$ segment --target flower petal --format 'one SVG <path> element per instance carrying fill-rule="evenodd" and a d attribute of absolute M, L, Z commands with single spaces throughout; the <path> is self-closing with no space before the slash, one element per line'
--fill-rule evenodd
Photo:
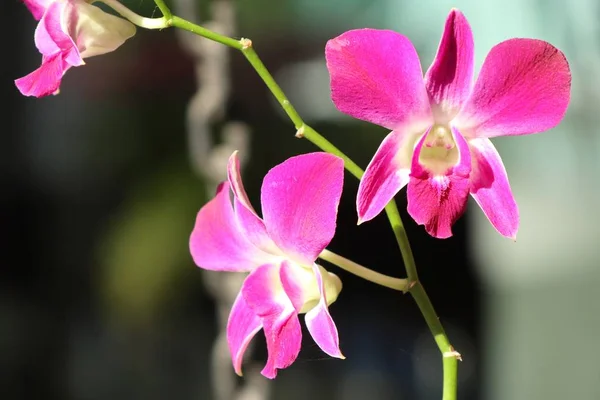
<path fill-rule="evenodd" d="M 132 23 L 122 18 L 107 13 L 98 7 L 87 3 L 84 1 L 77 1 L 75 2 L 68 2 L 66 10 L 65 26 L 70 36 L 76 39 L 77 46 L 82 58 L 86 58 L 111 52 L 115 50 L 119 47 L 128 39 L 135 35 L 136 29 Z"/>
<path fill-rule="evenodd" d="M 325 53 L 331 81 L 331 94 L 333 102 L 340 111 L 353 117 L 380 125 L 392 130 L 399 129 L 408 125 L 416 125 L 415 131 L 422 130 L 432 123 L 429 102 L 423 82 L 421 65 L 415 49 L 410 40 L 398 33 L 388 30 L 360 29 L 349 31 L 327 42 Z"/>
<path fill-rule="evenodd" d="M 261 192 L 261 201 L 264 220 L 269 235 L 276 244 L 288 257 L 301 264 L 310 265 L 330 242 L 335 232 L 337 212 L 343 185 L 344 167 L 342 158 L 325 153 L 315 152 L 290 158 L 269 171 L 264 179 Z"/>
<path fill-rule="evenodd" d="M 273 257 L 259 249 L 244 237 L 235 217 L 229 195 L 229 184 L 225 182 L 218 186 L 216 197 L 204 205 L 198 213 L 195 226 L 190 237 L 190 251 L 195 262 L 199 267 L 210 270 L 225 271 L 249 271 L 260 265 L 273 261 Z"/>
<path fill-rule="evenodd" d="M 267 343 L 268 357 L 267 362 L 261 373 L 266 377 L 272 379 L 276 377 L 278 369 L 283 369 L 289 367 L 297 358 L 301 348 L 302 332 L 298 316 L 295 312 L 290 310 L 276 317 L 263 319 L 265 335 Z"/>
<path fill-rule="evenodd" d="M 246 301 L 257 316 L 261 317 L 267 343 L 268 357 L 267 363 L 261 373 L 271 379 L 275 377 L 278 369 L 286 368 L 294 362 L 300 351 L 302 335 L 301 329 L 296 310 L 284 290 L 280 280 L 279 273 L 280 265 L 268 264 L 259 267 L 249 274 L 242 287 L 242 293 Z"/>
<path fill-rule="evenodd" d="M 500 234 L 515 240 L 519 224 L 519 211 L 511 190 L 505 168 L 499 154 L 490 140 L 486 138 L 469 140 L 473 166 L 470 178 L 471 184 L 470 192 L 492 224 Z"/>
<path fill-rule="evenodd" d="M 25 4 L 32 14 L 36 20 L 40 20 L 42 17 L 45 11 L 48 7 L 54 0 L 24 0 Z"/>
<path fill-rule="evenodd" d="M 457 130 L 453 130 L 453 136 L 459 151 L 459 160 L 455 166 L 450 168 L 445 174 L 435 175 L 423 168 L 419 162 L 419 157 L 422 147 L 426 140 L 427 135 L 423 135 L 415 148 L 412 162 L 411 177 L 407 187 L 408 207 L 408 212 L 417 223 L 425 226 L 426 231 L 432 236 L 438 238 L 447 238 L 453 235 L 451 227 L 465 211 L 469 192 L 469 175 L 471 168 L 471 162 L 468 144 Z"/>
<path fill-rule="evenodd" d="M 283 289 L 295 308 L 299 313 L 306 303 L 311 303 L 318 300 L 320 297 L 314 274 L 311 269 L 306 268 L 286 260 L 281 265 L 280 272 L 280 278 Z"/>
<path fill-rule="evenodd" d="M 61 53 L 62 59 L 72 66 L 80 66 L 84 63 L 80 55 L 72 38 L 63 30 L 62 21 L 67 6 L 67 2 L 54 2 L 48 8 L 37 26 L 34 37 L 36 46 L 40 53 L 45 56 L 52 56 L 57 53 Z"/>
<path fill-rule="evenodd" d="M 383 141 L 368 166 L 360 182 L 357 195 L 357 203 L 358 223 L 369 221 L 378 215 L 392 198 L 408 183 L 412 158 L 413 146 L 417 136 L 393 130 Z"/>
<path fill-rule="evenodd" d="M 21 93 L 26 96 L 42 97 L 48 95 L 56 93 L 58 91 L 64 72 L 61 54 L 56 54 L 49 57 L 43 57 L 42 65 L 38 69 L 23 77 L 15 80 L 15 84 Z"/>
<path fill-rule="evenodd" d="M 496 45 L 487 56 L 471 96 L 455 120 L 455 124 L 466 137 L 492 137 L 504 135 L 520 135 L 540 132 L 554 127 L 562 120 L 570 100 L 571 75 L 568 63 L 563 53 L 552 45 L 544 41 L 531 39 L 511 39 Z"/>
<path fill-rule="evenodd" d="M 339 338 L 336 326 L 328 310 L 327 303 L 326 293 L 322 275 L 319 266 L 313 263 L 313 271 L 315 275 L 320 294 L 320 299 L 317 305 L 305 315 L 305 322 L 311 335 L 319 347 L 327 354 L 333 357 L 345 359 L 339 348 Z"/>
<path fill-rule="evenodd" d="M 448 123 L 458 112 L 470 93 L 473 76 L 474 52 L 474 43 L 471 28 L 465 16 L 458 9 L 453 9 L 447 18 L 444 30 L 435 59 L 425 75 L 425 83 L 432 105 L 432 109 L 437 123 Z"/>
<path fill-rule="evenodd" d="M 262 327 L 261 318 L 256 315 L 246 302 L 243 296 L 240 292 L 236 298 L 229 316 L 227 326 L 227 340 L 229 347 L 235 372 L 241 376 L 242 374 L 242 364 L 244 354 L 251 340 Z"/>
<path fill-rule="evenodd" d="M 249 239 L 254 245 L 263 250 L 272 254 L 278 254 L 280 251 L 268 235 L 263 221 L 257 214 L 250 202 L 242 182 L 240 170 L 240 163 L 237 150 L 230 157 L 228 163 L 228 179 L 234 195 L 234 205 L 236 217 L 245 237 Z"/>
<path fill-rule="evenodd" d="M 257 214 L 250 202 L 242 182 L 240 167 L 240 161 L 238 156 L 238 152 L 237 150 L 232 153 L 229 159 L 227 169 L 229 182 L 234 195 L 245 208 L 253 214 L 256 218 L 260 219 Z"/>

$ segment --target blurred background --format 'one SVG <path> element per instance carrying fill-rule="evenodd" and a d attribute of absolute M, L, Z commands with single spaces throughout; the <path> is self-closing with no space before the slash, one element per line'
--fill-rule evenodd
<path fill-rule="evenodd" d="M 241 54 L 173 30 L 142 31 L 114 53 L 86 60 L 88 65 L 68 71 L 58 96 L 37 99 L 21 97 L 12 81 L 38 67 L 40 59 L 32 40 L 36 23 L 20 0 L 6 0 L 0 4 L 5 51 L 0 68 L 1 119 L 0 142 L 0 398 L 60 400 L 242 399 L 432 399 L 441 399 L 441 360 L 436 346 L 412 298 L 368 283 L 328 265 L 344 281 L 344 290 L 330 310 L 336 320 L 346 361 L 329 359 L 307 336 L 298 360 L 271 382 L 256 376 L 267 356 L 263 336 L 257 335 L 248 364 L 246 381 L 233 379 L 228 357 L 216 343 L 227 308 L 228 295 L 239 287 L 240 278 L 202 273 L 192 262 L 187 244 L 197 211 L 212 195 L 216 182 L 224 177 L 223 162 L 235 147 L 245 156 L 244 179 L 250 197 L 257 207 L 262 179 L 269 168 L 293 155 L 316 150 L 309 142 L 294 138 L 295 130 Z M 599 138 L 600 3 L 590 0 L 401 1 L 397 0 L 209 0 L 200 2 L 170 1 L 178 13 L 239 37 L 248 37 L 304 119 L 364 167 L 387 132 L 382 128 L 348 118 L 332 106 L 323 51 L 326 41 L 349 29 L 367 27 L 394 29 L 408 36 L 416 46 L 425 70 L 433 58 L 449 8 L 458 7 L 470 20 L 475 36 L 477 69 L 492 45 L 514 36 L 544 39 L 564 50 L 573 72 L 572 102 L 561 126 L 540 135 L 497 139 L 522 216 L 517 243 L 499 236 L 473 201 L 449 240 L 433 240 L 406 215 L 405 190 L 397 196 L 422 280 L 455 347 L 461 352 L 459 398 L 465 400 L 600 399 L 600 300 L 597 294 L 600 283 Z M 404 277 L 400 255 L 385 216 L 356 228 L 355 199 L 358 182 L 348 174 L 332 250 L 388 275 Z M 144 16 L 160 16 L 151 0 L 123 1 Z M 234 395 L 234 385 L 247 391 Z"/>

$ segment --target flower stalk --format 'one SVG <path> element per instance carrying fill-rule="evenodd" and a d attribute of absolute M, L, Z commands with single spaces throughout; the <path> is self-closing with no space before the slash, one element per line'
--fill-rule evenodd
<path fill-rule="evenodd" d="M 377 272 L 345 258 L 329 250 L 325 249 L 318 257 L 333 264 L 344 270 L 361 278 L 382 286 L 395 290 L 401 291 L 405 293 L 408 292 L 409 287 L 409 283 L 407 279 L 394 278 Z"/>
<path fill-rule="evenodd" d="M 169 27 L 167 17 L 154 18 L 150 18 L 144 17 L 136 13 L 125 6 L 121 2 L 117 0 L 97 0 L 108 6 L 135 25 L 142 27 L 146 29 L 161 29 Z"/>
<path fill-rule="evenodd" d="M 233 48 L 238 50 L 242 50 L 242 45 L 239 40 L 234 39 L 217 33 L 179 17 L 171 15 L 168 19 L 168 26 L 170 26 L 188 31 L 192 33 Z"/>
<path fill-rule="evenodd" d="M 386 214 L 389 220 L 401 251 L 407 275 L 408 285 L 408 290 L 417 304 L 434 338 L 443 358 L 443 400 L 455 400 L 457 397 L 457 381 L 458 361 L 462 360 L 460 355 L 451 344 L 447 335 L 424 288 L 419 279 L 411 247 L 396 204 L 393 198 L 385 208 Z"/>
<path fill-rule="evenodd" d="M 172 15 L 171 11 L 167 6 L 164 1 L 165 0 L 154 0 L 155 3 L 163 15 L 167 20 L 171 19 Z"/>
<path fill-rule="evenodd" d="M 365 173 L 360 167 L 334 145 L 305 123 L 275 80 L 253 48 L 252 42 L 248 39 L 237 40 L 224 36 L 193 23 L 172 15 L 162 0 L 154 0 L 168 21 L 168 26 L 180 28 L 241 51 L 269 89 L 297 129 L 296 137 L 305 138 L 322 150 L 338 156 L 344 160 L 344 168 L 359 180 Z M 397 207 L 393 199 L 386 207 L 386 212 L 401 251 L 407 274 L 408 291 L 413 297 L 422 313 L 443 357 L 444 380 L 443 385 L 443 400 L 457 400 L 457 363 L 461 356 L 451 345 L 428 296 L 419 280 L 411 248 Z M 325 257 L 333 259 L 332 254 L 325 253 Z M 341 262 L 345 267 L 351 264 Z"/>

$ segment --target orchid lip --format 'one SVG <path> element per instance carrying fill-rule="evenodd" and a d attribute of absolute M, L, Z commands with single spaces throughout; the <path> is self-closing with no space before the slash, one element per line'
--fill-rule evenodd
<path fill-rule="evenodd" d="M 434 174 L 445 174 L 447 170 L 457 164 L 459 160 L 459 152 L 451 128 L 447 125 L 436 124 L 426 133 L 427 137 L 419 155 L 419 163 L 428 170 Z"/>

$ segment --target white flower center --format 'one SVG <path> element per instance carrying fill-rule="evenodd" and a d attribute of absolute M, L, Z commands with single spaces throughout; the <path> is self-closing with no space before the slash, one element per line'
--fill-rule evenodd
<path fill-rule="evenodd" d="M 448 169 L 456 165 L 459 159 L 459 153 L 451 129 L 448 125 L 435 124 L 428 133 L 419 156 L 419 163 L 433 174 L 438 175 L 442 175 L 446 173 Z"/>

